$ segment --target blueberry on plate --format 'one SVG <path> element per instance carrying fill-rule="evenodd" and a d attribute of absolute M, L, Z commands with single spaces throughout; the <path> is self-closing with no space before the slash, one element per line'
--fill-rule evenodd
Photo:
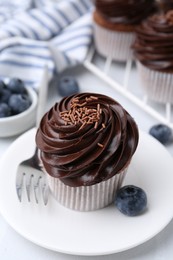
<path fill-rule="evenodd" d="M 75 94 L 79 92 L 79 87 L 78 83 L 74 77 L 70 76 L 65 76 L 61 78 L 60 78 L 58 82 L 58 91 L 60 95 L 64 97 L 65 96 L 67 96 Z"/>
<path fill-rule="evenodd" d="M 12 93 L 21 94 L 25 94 L 26 92 L 26 91 L 24 83 L 21 79 L 13 78 L 12 78 L 7 85 L 7 87 Z"/>
<path fill-rule="evenodd" d="M 18 114 L 24 111 L 29 108 L 30 104 L 31 106 L 31 101 L 27 95 L 17 94 L 12 94 L 9 100 L 8 104 L 11 109 L 13 113 L 14 114 Z"/>
<path fill-rule="evenodd" d="M 11 115 L 11 110 L 9 106 L 5 103 L 0 103 L 0 118 L 2 118 L 7 117 Z"/>
<path fill-rule="evenodd" d="M 153 126 L 152 126 L 149 131 L 150 136 L 151 135 L 163 144 L 167 144 L 171 143 L 173 135 L 172 136 L 172 132 L 171 128 L 170 128 L 166 125 L 162 124 L 158 124 Z"/>
<path fill-rule="evenodd" d="M 120 211 L 121 212 L 126 215 L 129 216 L 135 216 L 141 214 L 146 209 L 147 203 L 147 198 L 146 194 L 142 188 L 132 185 L 127 185 L 123 187 L 118 190 L 115 200 L 115 204 Z"/>

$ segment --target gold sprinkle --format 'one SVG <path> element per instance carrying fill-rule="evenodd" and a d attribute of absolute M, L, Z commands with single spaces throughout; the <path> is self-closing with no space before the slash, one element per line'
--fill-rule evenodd
<path fill-rule="evenodd" d="M 75 103 L 79 102 L 79 98 L 74 98 L 73 101 L 74 103 L 77 102 Z"/>
<path fill-rule="evenodd" d="M 102 148 L 104 147 L 104 145 L 99 143 L 97 143 L 98 146 Z"/>
<path fill-rule="evenodd" d="M 98 126 L 98 121 L 96 121 L 94 126 L 95 130 Z"/>
<path fill-rule="evenodd" d="M 73 123 L 74 123 L 74 119 L 73 114 L 70 114 L 70 118 L 72 122 Z"/>
<path fill-rule="evenodd" d="M 79 130 L 83 128 L 86 124 L 86 122 L 85 122 L 80 126 Z"/>
<path fill-rule="evenodd" d="M 98 100 L 98 97 L 92 96 L 89 97 L 93 100 Z"/>
<path fill-rule="evenodd" d="M 61 113 L 60 111 L 60 116 L 65 114 L 69 112 L 70 111 L 62 111 Z"/>
<path fill-rule="evenodd" d="M 102 123 L 102 127 L 105 128 L 106 127 L 104 123 Z"/>
<path fill-rule="evenodd" d="M 84 122 L 79 118 L 78 117 L 78 121 L 82 123 L 83 125 Z"/>
<path fill-rule="evenodd" d="M 85 102 L 81 104 L 77 104 L 77 106 L 82 107 L 86 105 L 88 103 L 86 102 Z"/>
<path fill-rule="evenodd" d="M 86 98 L 88 97 L 85 98 L 86 102 L 92 101 L 92 99 L 90 98 Z"/>
<path fill-rule="evenodd" d="M 77 109 L 75 112 L 79 117 L 81 116 L 79 112 L 78 111 Z"/>

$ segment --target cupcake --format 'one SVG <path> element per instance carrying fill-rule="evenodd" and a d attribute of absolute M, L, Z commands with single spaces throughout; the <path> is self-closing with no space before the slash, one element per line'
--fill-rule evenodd
<path fill-rule="evenodd" d="M 104 95 L 91 93 L 82 93 L 63 98 L 59 103 L 57 103 L 43 116 L 36 134 L 36 144 L 40 151 L 40 156 L 50 189 L 53 195 L 58 202 L 68 208 L 80 211 L 90 211 L 106 207 L 113 202 L 117 190 L 121 187 L 129 165 L 138 143 L 138 129 L 134 120 L 124 108 L 116 101 Z"/>
<path fill-rule="evenodd" d="M 132 58 L 132 53 L 131 46 L 134 41 L 135 33 L 136 26 L 138 25 L 155 10 L 154 0 L 95 0 L 95 10 L 93 14 L 94 32 L 95 45 L 97 50 L 102 56 L 106 57 L 110 57 L 117 61 L 125 61 L 130 58 Z"/>
<path fill-rule="evenodd" d="M 156 14 L 150 17 L 141 24 L 137 29 L 137 34 L 135 42 L 133 47 L 134 49 L 134 54 L 136 58 L 139 75 L 141 80 L 141 84 L 145 94 L 152 100 L 159 102 L 166 103 L 168 102 L 173 103 L 173 10 L 169 10 L 169 11 Z"/>
<path fill-rule="evenodd" d="M 156 2 L 157 10 L 161 12 L 165 12 L 169 10 L 173 9 L 173 0 L 155 0 Z"/>

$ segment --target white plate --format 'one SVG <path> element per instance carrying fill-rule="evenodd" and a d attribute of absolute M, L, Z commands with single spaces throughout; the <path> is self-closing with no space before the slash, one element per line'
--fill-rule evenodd
<path fill-rule="evenodd" d="M 70 254 L 81 255 L 99 255 L 110 254 L 126 250 L 136 246 L 150 239 L 157 234 L 169 223 L 173 216 L 173 203 L 170 202 L 173 195 L 173 173 L 172 175 L 173 162 L 172 158 L 165 148 L 159 143 L 147 134 L 140 132 L 140 142 L 126 178 L 126 183 L 140 186 L 145 190 L 148 196 L 148 210 L 143 215 L 135 217 L 128 217 L 120 213 L 113 204 L 108 207 L 97 211 L 84 213 L 72 211 L 60 205 L 51 197 L 48 206 L 38 205 L 34 203 L 28 204 L 27 202 L 19 203 L 15 191 L 15 173 L 18 163 L 32 154 L 35 144 L 35 128 L 24 134 L 13 143 L 3 158 L 0 163 L 0 211 L 6 220 L 19 234 L 38 245 L 56 251 Z"/>

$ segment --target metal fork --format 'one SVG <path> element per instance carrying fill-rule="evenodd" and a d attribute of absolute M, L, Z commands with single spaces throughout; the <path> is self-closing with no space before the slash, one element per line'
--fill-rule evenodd
<path fill-rule="evenodd" d="M 43 202 L 46 206 L 48 202 L 49 193 L 49 189 L 44 172 L 42 170 L 38 153 L 38 149 L 36 148 L 33 156 L 24 161 L 23 161 L 18 165 L 16 177 L 16 190 L 18 198 L 21 203 L 24 191 L 25 189 L 27 196 L 27 201 L 31 203 L 32 193 L 35 198 L 36 203 L 42 202 L 40 200 L 41 198 Z M 47 95 L 48 77 L 48 72 L 47 67 L 45 67 L 39 90 L 38 97 L 38 103 L 36 119 L 36 128 L 38 128 L 40 121 L 41 117 L 43 116 L 46 102 Z"/>

